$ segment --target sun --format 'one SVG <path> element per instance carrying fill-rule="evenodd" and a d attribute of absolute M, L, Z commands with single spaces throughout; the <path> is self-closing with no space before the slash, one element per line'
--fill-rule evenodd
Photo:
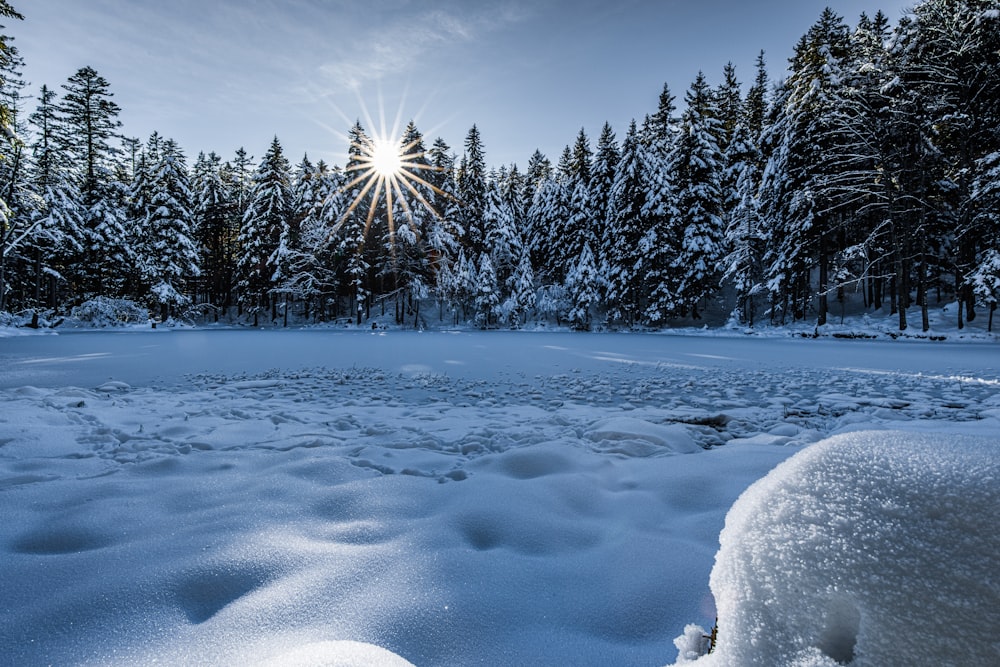
<path fill-rule="evenodd" d="M 376 174 L 382 177 L 394 177 L 399 173 L 402 166 L 402 161 L 400 153 L 400 147 L 398 143 L 383 139 L 376 139 L 372 141 L 370 163 Z"/>
<path fill-rule="evenodd" d="M 443 197 L 451 196 L 422 177 L 421 172 L 439 170 L 426 162 L 424 151 L 417 148 L 417 141 L 405 146 L 402 139 L 392 139 L 384 132 L 373 136 L 362 135 L 351 143 L 352 163 L 344 170 L 350 177 L 349 182 L 339 189 L 344 194 L 360 184 L 361 188 L 333 228 L 338 230 L 371 192 L 363 235 L 367 237 L 380 202 L 385 202 L 384 211 L 387 217 L 390 246 L 395 253 L 396 213 L 394 202 L 400 206 L 402 215 L 413 222 L 413 213 L 404 192 L 409 193 L 413 200 L 438 218 L 442 217 L 424 195 L 432 192 Z"/>

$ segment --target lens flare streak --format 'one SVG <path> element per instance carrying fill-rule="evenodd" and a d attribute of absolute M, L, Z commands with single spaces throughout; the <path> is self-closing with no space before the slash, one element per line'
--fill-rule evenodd
<path fill-rule="evenodd" d="M 413 223 L 414 218 L 413 211 L 403 192 L 403 187 L 425 208 L 436 218 L 442 218 L 436 209 L 418 189 L 418 185 L 445 198 L 450 195 L 418 175 L 418 171 L 439 171 L 435 167 L 423 161 L 424 152 L 414 150 L 419 140 L 400 147 L 400 142 L 377 136 L 373 138 L 364 137 L 351 143 L 353 165 L 349 164 L 344 171 L 349 175 L 358 174 L 339 190 L 343 193 L 349 192 L 360 183 L 364 184 L 334 226 L 334 231 L 339 230 L 345 222 L 358 208 L 370 192 L 375 189 L 369 202 L 364 229 L 364 238 L 367 238 L 380 201 L 385 200 L 390 246 L 395 256 L 395 237 L 396 233 L 394 199 L 401 206 L 403 214 Z M 413 232 L 419 239 L 419 230 L 414 223 Z"/>

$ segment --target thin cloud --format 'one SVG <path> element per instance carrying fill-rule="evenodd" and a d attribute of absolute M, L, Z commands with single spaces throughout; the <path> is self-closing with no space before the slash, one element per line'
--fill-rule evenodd
<path fill-rule="evenodd" d="M 436 10 L 420 15 L 400 18 L 390 25 L 368 30 L 349 44 L 347 48 L 337 54 L 336 60 L 320 65 L 319 70 L 334 85 L 355 89 L 377 82 L 390 75 L 405 74 L 418 67 L 420 59 L 438 48 L 471 43 L 489 33 L 501 30 L 524 19 L 527 14 L 515 7 L 510 6 L 475 14 L 460 15 L 440 10 Z"/>

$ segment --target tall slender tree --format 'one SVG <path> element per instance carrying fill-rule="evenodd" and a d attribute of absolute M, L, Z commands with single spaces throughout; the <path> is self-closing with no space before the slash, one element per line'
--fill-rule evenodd
<path fill-rule="evenodd" d="M 285 157 L 279 139 L 275 136 L 254 175 L 247 210 L 243 217 L 239 235 L 241 254 L 237 267 L 239 277 L 240 299 L 254 316 L 254 323 L 259 324 L 259 311 L 270 303 L 273 319 L 276 314 L 276 302 L 273 293 L 277 257 L 274 253 L 278 250 L 282 234 L 289 224 L 291 195 L 290 165 Z"/>

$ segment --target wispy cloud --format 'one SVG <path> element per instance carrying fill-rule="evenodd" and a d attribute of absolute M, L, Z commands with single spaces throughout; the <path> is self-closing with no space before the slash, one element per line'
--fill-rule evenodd
<path fill-rule="evenodd" d="M 363 31 L 347 42 L 334 59 L 320 66 L 319 70 L 333 85 L 355 89 L 380 81 L 390 75 L 407 74 L 420 66 L 421 59 L 442 48 L 450 49 L 457 45 L 472 43 L 492 32 L 498 31 L 524 20 L 527 14 L 517 6 L 508 5 L 486 9 L 464 9 L 460 12 L 438 9 L 415 15 L 406 15 Z"/>

